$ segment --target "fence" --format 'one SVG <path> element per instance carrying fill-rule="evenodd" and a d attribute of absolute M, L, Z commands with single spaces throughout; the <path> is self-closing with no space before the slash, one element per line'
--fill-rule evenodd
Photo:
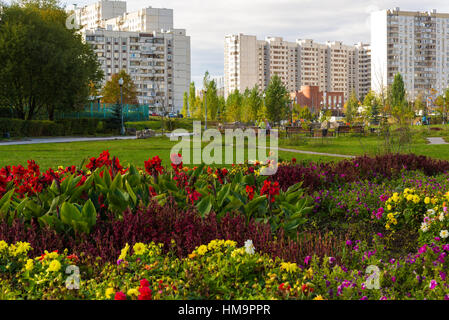
<path fill-rule="evenodd" d="M 91 103 L 85 107 L 83 111 L 75 112 L 60 112 L 55 115 L 55 119 L 75 119 L 86 118 L 105 119 L 112 118 L 113 116 L 115 104 L 97 103 Z M 123 104 L 123 115 L 124 121 L 141 121 L 148 120 L 149 116 L 149 105 L 135 105 Z"/>

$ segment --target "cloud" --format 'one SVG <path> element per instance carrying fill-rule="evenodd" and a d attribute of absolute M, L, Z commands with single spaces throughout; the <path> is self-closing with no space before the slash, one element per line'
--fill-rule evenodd
<path fill-rule="evenodd" d="M 280 36 L 286 40 L 293 41 L 299 38 L 313 39 L 318 42 L 333 41 L 342 41 L 348 44 L 370 41 L 370 30 L 369 17 L 371 12 L 376 10 L 399 7 L 404 10 L 423 11 L 435 9 L 440 12 L 449 12 L 449 3 L 445 0 L 300 0 L 200 0 L 153 0 L 149 2 L 141 0 L 129 0 L 127 6 L 129 12 L 148 6 L 166 8 L 172 8 L 174 12 L 174 27 L 186 29 L 191 38 L 192 80 L 200 87 L 202 77 L 207 69 L 213 75 L 223 74 L 223 63 L 224 37 L 228 34 L 241 33 L 255 35 L 262 40 L 268 36 Z M 73 0 L 79 6 L 94 2 L 93 0 Z"/>

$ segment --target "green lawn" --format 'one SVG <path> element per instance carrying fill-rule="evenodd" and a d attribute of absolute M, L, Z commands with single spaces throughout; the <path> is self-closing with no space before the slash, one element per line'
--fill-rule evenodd
<path fill-rule="evenodd" d="M 163 161 L 164 165 L 169 165 L 171 148 L 177 142 L 172 142 L 168 138 L 158 137 L 142 140 L 121 140 L 82 142 L 42 144 L 19 145 L 13 146 L 0 146 L 0 167 L 19 164 L 26 165 L 28 159 L 33 159 L 44 169 L 51 167 L 75 165 L 79 165 L 84 158 L 97 156 L 104 150 L 109 150 L 110 154 L 119 157 L 122 163 L 132 163 L 139 167 L 143 167 L 144 161 L 151 157 L 158 155 Z M 280 159 L 287 160 L 294 158 L 298 161 L 305 160 L 309 160 L 318 162 L 340 160 L 340 158 L 322 156 L 306 155 L 288 152 L 279 152 Z"/>
<path fill-rule="evenodd" d="M 358 135 L 347 135 L 345 136 L 326 138 L 301 138 L 290 140 L 284 139 L 280 140 L 279 145 L 287 148 L 300 150 L 313 151 L 323 153 L 333 153 L 347 155 L 377 155 L 383 153 L 385 143 L 382 137 L 374 135 L 368 135 L 364 136 Z M 402 144 L 396 139 L 392 146 L 393 152 L 408 153 L 413 153 L 439 159 L 449 160 L 449 145 L 429 145 L 426 136 L 432 137 L 436 137 L 440 136 L 444 138 L 449 142 L 448 137 L 441 132 L 436 132 L 436 134 L 423 132 L 414 131 L 412 141 L 409 145 Z"/>

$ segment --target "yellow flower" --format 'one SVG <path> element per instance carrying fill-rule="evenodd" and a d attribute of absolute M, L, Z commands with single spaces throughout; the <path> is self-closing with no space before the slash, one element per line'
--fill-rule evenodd
<path fill-rule="evenodd" d="M 47 270 L 47 271 L 52 272 L 56 272 L 60 270 L 61 268 L 61 263 L 57 260 L 52 260 L 50 264 Z"/>
<path fill-rule="evenodd" d="M 196 254 L 194 253 L 192 253 L 188 255 L 189 260 L 190 259 L 194 259 L 196 256 Z"/>
<path fill-rule="evenodd" d="M 54 252 L 48 253 L 48 251 L 45 251 L 46 256 L 44 256 L 48 259 L 55 259 L 59 256 L 57 252 Z"/>
<path fill-rule="evenodd" d="M 28 259 L 26 265 L 25 264 L 25 268 L 27 271 L 31 271 L 33 269 L 34 263 L 32 259 Z"/>
<path fill-rule="evenodd" d="M 324 299 L 321 295 L 319 295 L 317 296 L 312 300 L 324 300 Z"/>
<path fill-rule="evenodd" d="M 428 197 L 425 197 L 424 202 L 425 204 L 429 204 L 431 201 L 432 200 Z"/>
<path fill-rule="evenodd" d="M 127 292 L 127 295 L 130 296 L 136 296 L 136 298 L 139 294 L 138 290 L 134 288 L 131 289 L 130 288 Z"/>
<path fill-rule="evenodd" d="M 8 246 L 8 245 L 5 241 L 1 240 L 0 243 L 0 252 L 9 247 Z"/>
<path fill-rule="evenodd" d="M 126 257 L 129 249 L 129 245 L 127 242 L 125 246 L 121 251 L 121 253 L 118 259 L 119 260 L 124 260 Z"/>
<path fill-rule="evenodd" d="M 62 166 L 58 166 L 58 170 L 64 170 L 64 167 Z"/>
<path fill-rule="evenodd" d="M 140 255 L 144 254 L 147 248 L 145 244 L 141 243 L 137 243 L 133 246 L 134 254 L 139 255 Z"/>
<path fill-rule="evenodd" d="M 413 198 L 413 202 L 416 204 L 420 202 L 420 200 L 419 196 L 415 195 Z"/>
<path fill-rule="evenodd" d="M 27 253 L 31 248 L 30 244 L 26 242 L 20 242 L 20 241 L 12 245 L 11 245 L 9 249 L 11 254 L 14 256 L 16 256 L 23 253 Z"/>
<path fill-rule="evenodd" d="M 414 197 L 415 196 L 409 194 L 409 196 L 408 194 L 406 198 L 407 200 L 408 201 L 412 201 Z"/>
<path fill-rule="evenodd" d="M 200 255 L 204 255 L 207 251 L 208 250 L 207 247 L 208 246 L 202 245 L 197 249 L 198 254 Z"/>
<path fill-rule="evenodd" d="M 107 288 L 105 292 L 105 294 L 106 298 L 110 299 L 113 294 L 115 293 L 115 290 L 114 289 L 110 287 L 111 288 Z"/>
<path fill-rule="evenodd" d="M 390 205 L 388 205 L 387 208 L 387 210 L 391 211 L 392 210 L 392 206 Z"/>
<path fill-rule="evenodd" d="M 298 268 L 296 263 L 283 262 L 282 264 L 281 262 L 281 269 L 282 269 L 290 273 L 291 273 L 295 272 Z"/>

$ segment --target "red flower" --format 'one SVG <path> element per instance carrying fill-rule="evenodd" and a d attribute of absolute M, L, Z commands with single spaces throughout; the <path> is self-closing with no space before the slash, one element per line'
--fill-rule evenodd
<path fill-rule="evenodd" d="M 146 279 L 142 279 L 140 282 L 140 287 L 149 287 L 149 283 L 150 284 L 148 280 Z"/>
<path fill-rule="evenodd" d="M 248 195 L 249 200 L 253 200 L 254 196 L 254 187 L 252 187 L 248 185 L 246 187 L 246 192 Z"/>
<path fill-rule="evenodd" d="M 150 186 L 149 187 L 149 192 L 150 196 L 151 196 L 153 197 L 157 195 L 156 191 L 155 191 L 154 187 Z"/>
<path fill-rule="evenodd" d="M 155 177 L 156 176 L 163 173 L 163 169 L 162 164 L 161 166 L 162 160 L 158 157 L 160 156 L 156 156 L 152 158 L 149 158 L 149 160 L 144 162 L 145 166 L 145 169 L 147 173 Z"/>
<path fill-rule="evenodd" d="M 181 169 L 183 168 L 182 156 L 179 152 L 178 154 L 171 154 L 170 157 L 171 161 L 171 165 L 174 171 L 177 172 Z"/>
<path fill-rule="evenodd" d="M 273 183 L 273 182 L 266 180 L 265 179 L 264 184 L 261 190 L 260 195 L 266 195 L 267 199 L 272 202 L 275 202 L 275 196 L 279 194 L 280 189 L 278 181 Z"/>
<path fill-rule="evenodd" d="M 125 294 L 123 292 L 119 291 L 120 292 L 116 292 L 115 297 L 114 299 L 117 300 L 127 300 L 127 298 Z"/>

